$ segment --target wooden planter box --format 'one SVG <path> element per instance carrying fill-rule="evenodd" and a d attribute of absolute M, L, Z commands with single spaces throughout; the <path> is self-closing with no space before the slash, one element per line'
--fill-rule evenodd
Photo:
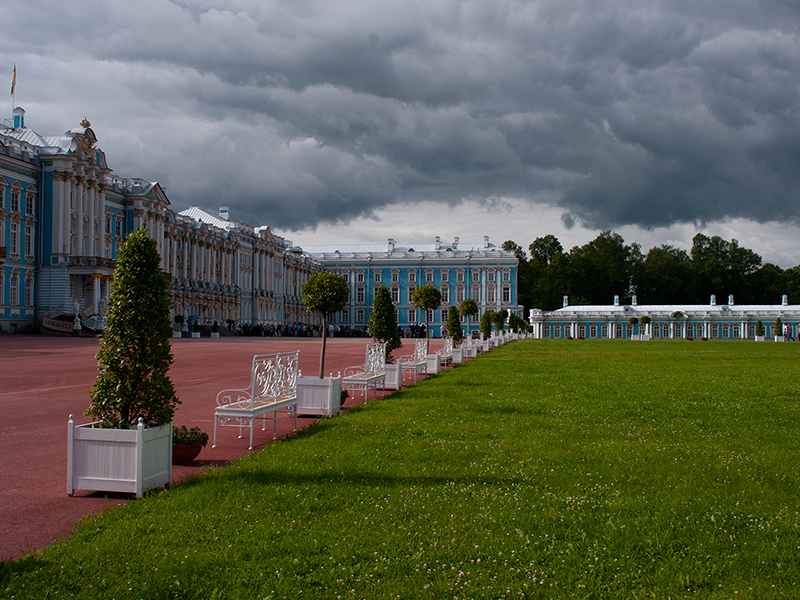
<path fill-rule="evenodd" d="M 458 364 L 463 362 L 463 348 L 454 348 L 452 351 L 452 364 Z"/>
<path fill-rule="evenodd" d="M 441 370 L 440 363 L 440 356 L 437 354 L 427 354 L 427 374 L 439 374 Z"/>
<path fill-rule="evenodd" d="M 299 376 L 297 380 L 297 414 L 332 416 L 339 413 L 341 405 L 341 374 L 337 377 L 328 377 L 324 378 Z"/>
<path fill-rule="evenodd" d="M 398 362 L 385 365 L 385 376 L 383 389 L 397 390 L 401 389 L 402 381 L 402 365 L 398 360 Z"/>
<path fill-rule="evenodd" d="M 71 414 L 68 425 L 68 450 L 67 483 L 68 495 L 72 496 L 75 489 L 95 491 L 123 492 L 134 493 L 140 497 L 150 488 L 171 484 L 172 440 L 172 423 L 157 427 L 145 428 L 141 418 L 136 429 L 110 429 L 92 427 L 93 423 L 82 425 L 75 425 Z"/>

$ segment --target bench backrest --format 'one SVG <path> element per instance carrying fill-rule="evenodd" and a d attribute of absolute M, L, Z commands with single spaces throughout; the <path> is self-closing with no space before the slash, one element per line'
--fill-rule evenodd
<path fill-rule="evenodd" d="M 427 357 L 429 344 L 429 339 L 417 339 L 415 343 L 414 360 L 415 363 L 424 363 L 427 361 Z"/>
<path fill-rule="evenodd" d="M 453 347 L 453 337 L 446 337 L 444 342 L 444 346 L 441 352 L 441 355 L 448 356 L 452 355 Z"/>
<path fill-rule="evenodd" d="M 385 359 L 386 357 L 385 344 L 381 343 L 378 343 L 366 345 L 364 369 L 366 373 L 385 373 Z"/>
<path fill-rule="evenodd" d="M 278 353 L 254 356 L 251 373 L 251 392 L 254 399 L 267 397 L 276 398 L 296 396 L 298 372 L 299 368 L 299 351 L 284 353 Z"/>

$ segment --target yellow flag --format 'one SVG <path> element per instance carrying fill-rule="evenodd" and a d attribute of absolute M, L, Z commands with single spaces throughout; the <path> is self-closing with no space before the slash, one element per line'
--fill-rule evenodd
<path fill-rule="evenodd" d="M 13 70 L 11 89 L 10 95 L 14 95 L 15 91 L 16 77 L 16 65 L 14 65 L 14 72 Z"/>

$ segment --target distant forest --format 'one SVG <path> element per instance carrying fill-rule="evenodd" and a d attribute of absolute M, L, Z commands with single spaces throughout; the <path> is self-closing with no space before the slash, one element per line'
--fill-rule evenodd
<path fill-rule="evenodd" d="M 503 249 L 514 252 L 519 259 L 518 276 L 518 302 L 528 309 L 554 310 L 562 307 L 563 296 L 568 296 L 570 305 L 612 305 L 615 294 L 619 296 L 621 304 L 630 304 L 632 296 L 636 295 L 638 304 L 708 304 L 713 293 L 718 304 L 727 304 L 729 294 L 733 295 L 736 304 L 781 304 L 782 294 L 787 294 L 791 303 L 800 303 L 800 265 L 784 270 L 773 264 L 762 264 L 762 258 L 750 249 L 740 247 L 737 240 L 726 241 L 718 236 L 695 235 L 690 253 L 667 244 L 652 248 L 644 255 L 638 243 L 626 244 L 620 235 L 607 230 L 588 243 L 565 252 L 558 239 L 552 235 L 536 238 L 526 251 L 510 239 L 502 244 Z"/>

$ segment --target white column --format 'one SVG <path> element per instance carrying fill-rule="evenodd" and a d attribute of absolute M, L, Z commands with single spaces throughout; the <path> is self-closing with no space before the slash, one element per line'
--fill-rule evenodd
<path fill-rule="evenodd" d="M 101 287 L 102 275 L 97 273 L 93 274 L 93 296 L 94 312 L 97 313 L 99 312 L 99 305 L 101 298 Z"/>

